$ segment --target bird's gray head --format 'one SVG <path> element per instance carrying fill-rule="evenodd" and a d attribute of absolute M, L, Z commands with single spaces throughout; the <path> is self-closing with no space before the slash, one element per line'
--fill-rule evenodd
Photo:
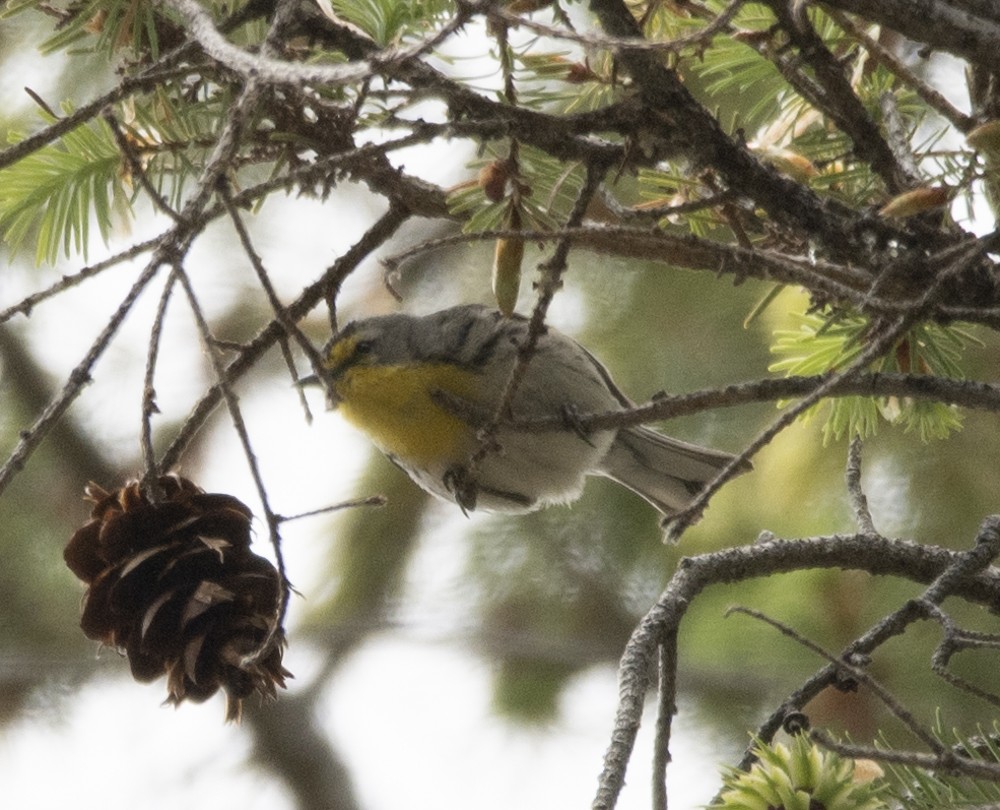
<path fill-rule="evenodd" d="M 375 317 L 351 322 L 334 335 L 323 351 L 326 369 L 334 377 L 357 365 L 395 365 L 411 362 L 420 355 L 414 340 L 415 326 L 419 319 L 402 313 Z"/>

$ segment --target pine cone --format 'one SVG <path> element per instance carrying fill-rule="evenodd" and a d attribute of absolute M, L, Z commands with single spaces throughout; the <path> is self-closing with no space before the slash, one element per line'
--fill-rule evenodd
<path fill-rule="evenodd" d="M 63 553 L 68 567 L 89 586 L 84 599 L 81 627 L 87 636 L 125 652 L 135 679 L 146 683 L 166 673 L 169 703 L 178 704 L 186 698 L 200 703 L 222 688 L 227 696 L 227 720 L 240 720 L 243 700 L 255 692 L 272 699 L 289 674 L 282 666 L 283 631 L 279 630 L 270 649 L 248 662 L 243 659 L 258 650 L 274 620 L 279 593 L 279 574 L 271 563 L 250 551 L 251 510 L 232 495 L 205 493 L 186 478 L 165 475 L 158 481 L 162 497 L 153 503 L 136 480 L 111 493 L 92 483 L 86 489 L 87 498 L 95 503 L 90 521 L 74 534 Z"/>

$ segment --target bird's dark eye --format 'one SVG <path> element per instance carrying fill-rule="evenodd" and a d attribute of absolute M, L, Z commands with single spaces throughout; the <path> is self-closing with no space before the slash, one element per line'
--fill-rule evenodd
<path fill-rule="evenodd" d="M 365 362 L 372 353 L 374 346 L 374 341 L 370 340 L 358 339 L 348 333 L 335 336 L 327 349 L 325 365 L 327 369 L 339 373 L 358 362 Z"/>

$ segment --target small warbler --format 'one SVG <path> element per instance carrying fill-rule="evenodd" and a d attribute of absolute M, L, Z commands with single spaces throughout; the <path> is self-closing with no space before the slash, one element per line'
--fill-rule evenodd
<path fill-rule="evenodd" d="M 587 475 L 605 475 L 634 491 L 666 515 L 682 509 L 733 456 L 679 441 L 642 427 L 586 431 L 573 421 L 574 414 L 605 412 L 632 407 L 633 403 L 617 388 L 606 368 L 577 342 L 549 327 L 540 335 L 507 412 L 495 419 L 520 351 L 530 332 L 527 318 L 506 316 L 483 306 L 462 305 L 424 316 L 395 314 L 354 321 L 334 335 L 324 353 L 330 403 L 422 488 L 463 508 L 516 513 L 577 499 Z M 511 420 L 563 415 L 563 424 L 543 431 L 518 429 Z"/>

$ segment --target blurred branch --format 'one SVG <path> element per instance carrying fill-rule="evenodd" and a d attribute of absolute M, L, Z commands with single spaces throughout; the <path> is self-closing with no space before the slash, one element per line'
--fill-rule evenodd
<path fill-rule="evenodd" d="M 831 255 L 846 261 L 860 252 L 864 232 L 907 244 L 912 239 L 882 221 L 862 223 L 849 209 L 830 199 L 821 199 L 807 187 L 793 181 L 757 160 L 743 144 L 738 143 L 723 131 L 717 119 L 693 98 L 676 73 L 665 66 L 658 56 L 640 49 L 623 51 L 618 58 L 636 83 L 645 106 L 645 118 L 655 120 L 656 146 L 669 155 L 682 154 L 693 161 L 696 167 L 711 166 L 727 184 L 750 197 L 777 221 L 804 232 L 821 243 Z M 617 37 L 633 37 L 642 42 L 642 32 L 627 5 L 621 0 L 593 0 L 591 7 L 606 32 Z"/>
<path fill-rule="evenodd" d="M 68 408 L 90 380 L 91 369 L 108 345 L 140 294 L 156 274 L 160 265 L 159 261 L 154 259 L 147 265 L 110 318 L 82 359 L 70 373 L 61 391 L 46 404 L 30 428 L 22 431 L 17 445 L 0 468 L 0 494 L 5 489 L 12 479 L 23 467 L 40 444 L 62 420 Z"/>
<path fill-rule="evenodd" d="M 17 403 L 16 412 L 37 413 L 43 411 L 55 395 L 55 391 L 47 373 L 30 354 L 22 337 L 18 335 L 9 327 L 0 327 L 0 359 L 5 389 Z M 59 419 L 54 423 L 51 434 L 51 440 L 58 448 L 63 463 L 72 466 L 77 479 L 104 482 L 114 481 L 118 474 L 89 436 L 72 419 Z"/>
<path fill-rule="evenodd" d="M 359 810 L 360 806 L 347 767 L 316 718 L 316 695 L 314 689 L 282 696 L 280 703 L 262 703 L 244 708 L 243 719 L 251 731 L 254 759 L 288 786 L 294 796 L 298 810 Z"/>
<path fill-rule="evenodd" d="M 252 735 L 254 759 L 287 786 L 294 796 L 298 810 L 359 810 L 359 804 L 348 769 L 315 715 L 315 690 L 283 695 L 280 703 L 263 703 L 245 708 L 243 718 Z"/>
<path fill-rule="evenodd" d="M 911 70 L 893 53 L 868 34 L 864 27 L 846 15 L 834 9 L 830 13 L 840 27 L 864 45 L 871 57 L 901 78 L 907 86 L 912 88 L 927 104 L 952 123 L 959 132 L 968 133 L 975 124 L 975 120 L 961 112 L 941 93 L 919 77 Z"/>

